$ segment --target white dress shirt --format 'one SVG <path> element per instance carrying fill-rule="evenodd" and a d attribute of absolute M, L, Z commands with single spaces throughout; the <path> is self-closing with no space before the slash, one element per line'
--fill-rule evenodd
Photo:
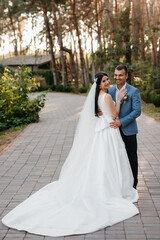
<path fill-rule="evenodd" d="M 117 102 L 117 98 L 120 91 L 126 88 L 126 82 L 125 85 L 119 90 L 116 84 L 116 98 L 115 98 Z"/>

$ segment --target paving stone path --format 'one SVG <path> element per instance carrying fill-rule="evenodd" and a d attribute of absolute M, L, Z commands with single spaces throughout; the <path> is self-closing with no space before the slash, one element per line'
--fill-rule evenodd
<path fill-rule="evenodd" d="M 38 123 L 30 124 L 15 140 L 9 148 L 0 155 L 0 219 L 13 208 L 39 189 L 49 183 L 57 179 L 59 175 L 61 167 L 71 147 L 77 122 L 85 97 L 76 95 L 55 93 L 48 93 L 46 104 L 40 115 L 40 120 Z M 150 240 L 160 239 L 160 123 L 142 114 L 138 121 L 139 128 L 138 141 L 139 167 L 139 183 L 138 187 L 139 197 L 138 206 L 140 214 L 125 221 L 97 232 L 90 234 L 76 236 L 60 237 L 47 237 L 35 235 L 10 229 L 2 225 L 0 220 L 0 239 L 11 240 L 36 240 L 34 239 L 42 240 L 95 240 Z"/>

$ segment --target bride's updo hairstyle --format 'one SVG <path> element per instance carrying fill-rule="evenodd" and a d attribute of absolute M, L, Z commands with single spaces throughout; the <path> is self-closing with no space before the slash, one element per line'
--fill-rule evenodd
<path fill-rule="evenodd" d="M 98 105 L 98 98 L 100 90 L 100 85 L 103 77 L 105 76 L 109 77 L 108 76 L 107 74 L 103 72 L 100 72 L 96 74 L 95 77 L 96 86 L 95 97 L 95 116 L 99 117 L 99 113 L 98 115 L 99 112 Z"/>

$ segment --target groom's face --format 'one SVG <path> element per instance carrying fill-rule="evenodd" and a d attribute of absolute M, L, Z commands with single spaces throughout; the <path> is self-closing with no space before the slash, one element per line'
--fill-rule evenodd
<path fill-rule="evenodd" d="M 126 82 L 127 78 L 128 78 L 128 74 L 126 74 L 124 69 L 120 70 L 115 69 L 114 79 L 116 83 L 118 88 L 119 88 L 123 87 Z"/>

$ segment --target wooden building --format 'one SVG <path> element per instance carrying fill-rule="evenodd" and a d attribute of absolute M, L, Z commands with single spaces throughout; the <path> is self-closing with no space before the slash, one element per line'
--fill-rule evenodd
<path fill-rule="evenodd" d="M 45 70 L 47 69 L 51 69 L 51 56 L 49 55 L 36 55 L 38 56 L 32 55 L 20 55 L 22 56 L 17 56 L 0 60 L 0 64 L 2 64 L 4 66 L 8 66 L 12 69 L 16 69 L 18 66 L 22 64 L 25 65 L 30 68 L 31 71 L 43 69 Z M 56 61 L 58 66 L 59 66 L 60 55 L 55 55 L 55 59 L 59 61 Z"/>

